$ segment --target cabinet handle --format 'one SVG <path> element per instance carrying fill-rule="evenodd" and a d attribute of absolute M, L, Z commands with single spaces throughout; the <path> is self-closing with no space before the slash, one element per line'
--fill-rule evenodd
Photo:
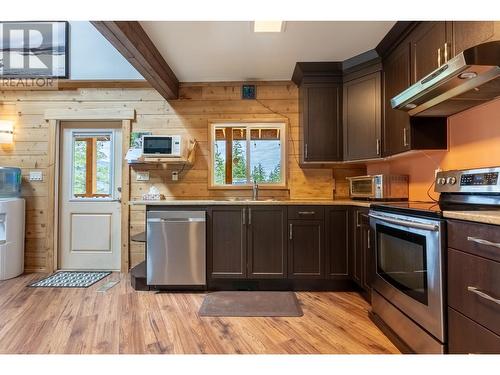
<path fill-rule="evenodd" d="M 251 208 L 248 208 L 248 217 L 249 215 L 248 220 L 248 224 L 251 225 L 252 217 L 252 213 Z"/>
<path fill-rule="evenodd" d="M 243 208 L 242 217 L 242 225 L 246 225 L 246 208 Z"/>
<path fill-rule="evenodd" d="M 441 48 L 438 48 L 437 53 L 437 64 L 439 68 L 441 65 Z"/>
<path fill-rule="evenodd" d="M 356 211 L 356 227 L 359 228 L 361 227 L 360 220 L 360 211 Z"/>
<path fill-rule="evenodd" d="M 376 143 L 376 154 L 379 155 L 380 155 L 380 147 L 381 143 L 379 138 L 377 138 Z"/>
<path fill-rule="evenodd" d="M 305 147 L 305 157 L 307 160 L 308 156 L 308 145 L 306 142 Z"/>
<path fill-rule="evenodd" d="M 315 213 L 315 211 L 299 211 L 298 214 L 301 215 L 314 215 Z"/>
<path fill-rule="evenodd" d="M 405 128 L 407 127 L 403 128 L 403 146 L 406 147 L 408 146 L 407 135 L 407 128 Z"/>
<path fill-rule="evenodd" d="M 367 229 L 367 248 L 370 249 L 371 249 L 371 242 L 370 235 L 370 231 L 371 230 Z"/>
<path fill-rule="evenodd" d="M 468 286 L 467 289 L 468 291 L 473 293 L 481 297 L 482 298 L 500 305 L 500 299 L 497 299 L 482 291 L 477 288 L 472 286 Z"/>
<path fill-rule="evenodd" d="M 467 239 L 469 241 L 477 243 L 483 245 L 492 246 L 498 248 L 500 248 L 500 243 L 496 243 L 486 240 L 474 237 L 472 237 L 468 236 Z"/>
<path fill-rule="evenodd" d="M 444 47 L 444 62 L 446 63 L 448 60 L 448 42 L 445 42 Z"/>
<path fill-rule="evenodd" d="M 292 240 L 293 240 L 293 225 L 291 222 L 289 225 L 289 239 Z"/>

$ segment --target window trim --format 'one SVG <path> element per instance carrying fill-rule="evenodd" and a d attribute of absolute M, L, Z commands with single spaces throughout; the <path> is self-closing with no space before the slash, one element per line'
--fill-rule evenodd
<path fill-rule="evenodd" d="M 283 190 L 288 190 L 288 131 L 289 123 L 287 119 L 273 119 L 227 120 L 217 120 L 209 121 L 208 127 L 209 143 L 208 189 L 212 190 L 247 190 L 252 189 L 252 184 L 228 185 L 230 184 L 216 185 L 214 180 L 215 176 L 213 169 L 214 159 L 215 129 L 222 126 L 227 127 L 249 127 L 272 128 L 280 128 L 280 137 L 282 145 L 281 150 L 281 171 L 283 179 L 282 183 L 276 184 L 260 183 L 258 187 L 262 190 L 268 189 Z M 249 160 L 249 149 L 247 149 L 247 160 Z M 250 136 L 250 132 L 247 132 L 248 136 Z"/>

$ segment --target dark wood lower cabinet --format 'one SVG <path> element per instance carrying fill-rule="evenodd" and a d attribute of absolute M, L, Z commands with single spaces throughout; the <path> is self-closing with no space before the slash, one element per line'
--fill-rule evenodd
<path fill-rule="evenodd" d="M 333 279 L 344 279 L 349 278 L 349 254 L 348 247 L 349 243 L 348 239 L 349 227 L 349 211 L 348 207 L 327 207 L 325 210 L 325 249 L 326 277 Z"/>
<path fill-rule="evenodd" d="M 354 208 L 351 212 L 351 218 L 350 220 L 352 228 L 350 235 L 351 241 L 350 250 L 353 258 L 351 263 L 352 275 L 353 280 L 366 292 L 367 299 L 370 299 L 371 289 L 371 284 L 375 270 L 373 250 L 374 236 L 369 225 L 368 208 Z"/>
<path fill-rule="evenodd" d="M 208 248 L 207 265 L 209 278 L 245 278 L 247 275 L 247 248 L 246 244 L 247 240 L 246 220 L 244 207 L 236 206 L 215 206 L 208 209 Z"/>
<path fill-rule="evenodd" d="M 448 338 L 449 341 L 448 350 L 450 354 L 496 354 L 500 353 L 500 337 L 494 333 L 480 325 L 471 319 L 449 307 L 448 309 L 448 329 L 449 333 Z"/>
<path fill-rule="evenodd" d="M 287 274 L 287 250 L 286 230 L 287 214 L 286 207 L 278 206 L 253 206 L 247 208 L 248 212 L 247 229 L 247 266 L 249 278 L 285 278 Z"/>
<path fill-rule="evenodd" d="M 500 226 L 449 220 L 448 225 L 448 249 L 447 266 L 448 288 L 447 292 L 448 304 L 448 337 L 450 353 L 500 353 L 500 257 L 498 253 L 498 246 L 500 239 Z"/>
<path fill-rule="evenodd" d="M 301 290 L 352 290 L 356 288 L 352 281 L 353 275 L 359 287 L 366 288 L 367 280 L 364 269 L 367 257 L 365 248 L 368 241 L 365 236 L 366 225 L 361 229 L 351 225 L 352 209 L 348 206 L 331 206 L 315 205 L 311 206 L 248 205 L 244 206 L 216 206 L 208 207 L 207 261 L 208 287 L 212 285 L 222 289 L 224 284 L 236 288 L 274 288 L 297 288 Z M 355 267 L 356 273 L 352 274 L 352 260 L 361 262 Z M 352 253 L 352 243 L 355 243 L 356 252 Z M 360 208 L 360 212 L 368 213 L 366 208 Z M 355 237 L 351 236 L 352 230 L 356 233 Z"/>
<path fill-rule="evenodd" d="M 323 221 L 315 220 L 289 220 L 289 238 L 288 251 L 289 255 L 288 272 L 290 278 L 324 278 L 324 225 Z"/>

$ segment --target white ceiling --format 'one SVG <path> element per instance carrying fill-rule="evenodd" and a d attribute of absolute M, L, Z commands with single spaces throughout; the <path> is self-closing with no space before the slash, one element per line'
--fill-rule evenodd
<path fill-rule="evenodd" d="M 149 21 L 140 23 L 181 82 L 264 80 L 290 80 L 296 61 L 342 61 L 374 48 L 396 22 L 390 21 L 308 21 L 286 22 L 285 31 L 281 33 L 253 33 L 251 21 L 213 21 L 201 22 L 169 21 Z"/>

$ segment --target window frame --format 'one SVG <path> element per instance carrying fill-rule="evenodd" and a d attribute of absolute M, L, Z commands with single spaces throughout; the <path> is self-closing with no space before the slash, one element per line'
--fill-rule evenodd
<path fill-rule="evenodd" d="M 281 152 L 281 168 L 282 182 L 278 184 L 274 183 L 259 183 L 260 189 L 278 189 L 287 190 L 288 188 L 288 127 L 288 121 L 284 119 L 273 119 L 261 120 L 254 119 L 250 120 L 227 120 L 229 121 L 219 120 L 209 121 L 209 158 L 208 189 L 235 190 L 251 189 L 253 184 L 249 183 L 236 185 L 230 184 L 215 184 L 214 162 L 215 152 L 216 129 L 222 127 L 247 128 L 247 149 L 246 156 L 248 172 L 251 174 L 250 167 L 250 150 L 249 146 L 251 133 L 249 129 L 256 128 L 276 128 L 280 129 Z"/>

